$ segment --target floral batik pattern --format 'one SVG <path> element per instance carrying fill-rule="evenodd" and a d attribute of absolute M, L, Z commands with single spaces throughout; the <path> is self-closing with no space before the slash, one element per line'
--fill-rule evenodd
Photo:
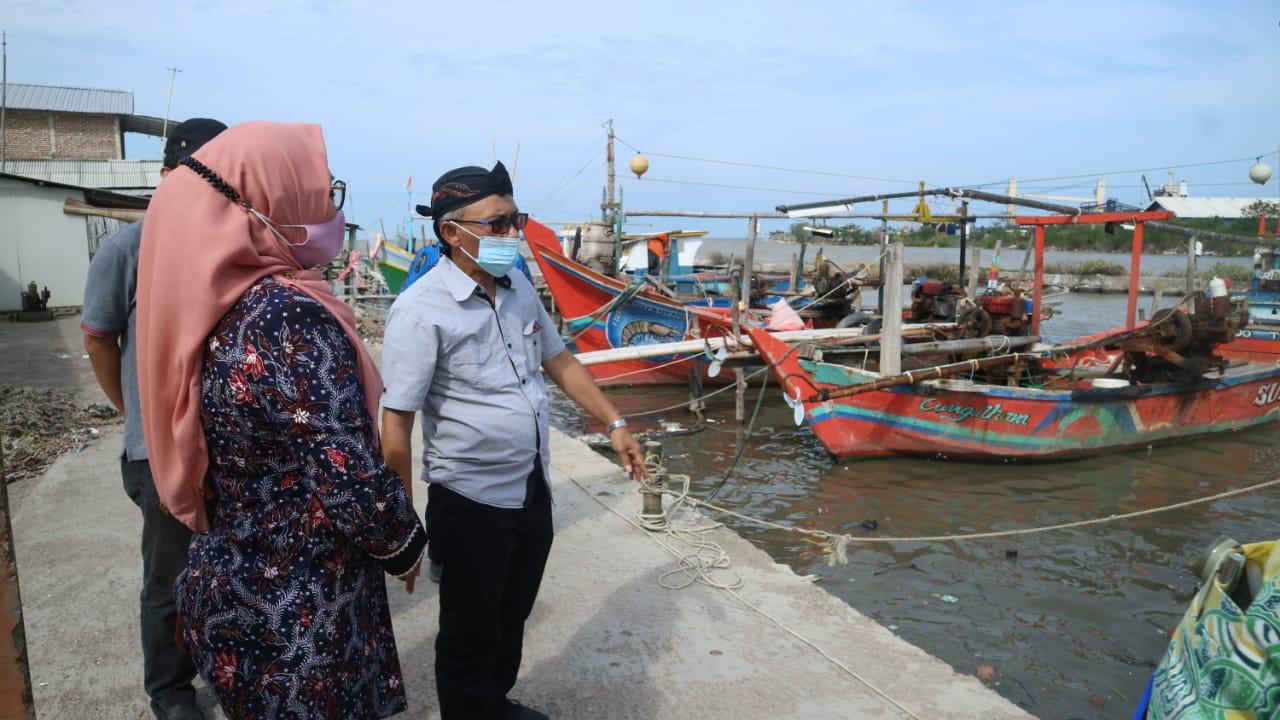
<path fill-rule="evenodd" d="M 354 348 L 336 320 L 317 301 L 268 277 L 249 289 L 209 335 L 203 368 L 201 416 L 210 458 L 208 482 L 212 487 L 211 532 L 192 539 L 188 567 L 176 584 L 182 632 L 201 674 L 213 688 L 229 718 L 383 718 L 405 710 L 406 701 L 387 600 L 384 571 L 399 576 L 414 568 L 426 543 L 423 530 L 397 475 L 384 464 L 378 439 L 366 406 Z"/>

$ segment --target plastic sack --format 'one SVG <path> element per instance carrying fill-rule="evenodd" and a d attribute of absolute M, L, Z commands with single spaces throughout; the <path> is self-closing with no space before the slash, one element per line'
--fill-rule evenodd
<path fill-rule="evenodd" d="M 766 326 L 767 331 L 785 331 L 802 330 L 805 326 L 803 321 L 793 308 L 789 305 L 785 299 L 780 299 L 768 306 L 771 312 L 770 319 Z"/>
<path fill-rule="evenodd" d="M 1197 592 L 1180 623 L 1156 672 L 1146 716 L 1150 720 L 1198 720 L 1210 718 L 1228 720 L 1280 717 L 1280 542 L 1264 542 L 1240 546 L 1237 550 L 1247 559 L 1238 579 L 1222 581 L 1216 566 L 1211 579 Z M 1262 580 L 1247 607 L 1243 611 L 1232 597 L 1232 589 L 1242 583 L 1249 584 L 1249 573 Z"/>

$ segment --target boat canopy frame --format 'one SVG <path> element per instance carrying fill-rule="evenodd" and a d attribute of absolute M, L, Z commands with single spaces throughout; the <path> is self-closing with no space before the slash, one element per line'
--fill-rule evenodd
<path fill-rule="evenodd" d="M 1130 271 L 1125 326 L 1128 331 L 1136 326 L 1137 305 L 1140 288 L 1141 259 L 1146 222 L 1158 222 L 1172 219 L 1173 213 L 1165 211 L 1146 212 L 1118 212 L 1063 215 L 1031 216 L 1017 216 L 1014 221 L 1020 226 L 1032 226 L 1034 230 L 1034 263 L 1033 302 L 1031 335 L 1039 335 L 1043 295 L 1045 236 L 1047 226 L 1064 225 L 1130 223 L 1134 224 L 1133 239 L 1130 250 Z"/>

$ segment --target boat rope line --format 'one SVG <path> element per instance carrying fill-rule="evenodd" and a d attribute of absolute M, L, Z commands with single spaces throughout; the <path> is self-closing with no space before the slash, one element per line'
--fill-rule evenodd
<path fill-rule="evenodd" d="M 593 327 L 596 319 L 603 314 L 607 315 L 611 310 L 635 297 L 644 287 L 644 283 L 635 283 L 630 285 L 597 309 L 585 315 L 565 319 L 566 324 L 571 325 L 585 319 L 591 319 L 585 327 L 566 340 L 567 343 L 572 343 Z"/>
<path fill-rule="evenodd" d="M 1280 153 L 1277 149 L 1241 158 L 1230 159 L 1193 163 L 1166 165 L 1155 167 L 1120 170 L 1073 175 L 1027 179 L 1018 181 L 1020 185 L 1024 183 L 1042 182 L 1127 174 L 1147 172 L 1153 172 L 1169 169 L 1181 169 L 1229 164 L 1248 161 Z M 967 189 L 996 186 L 1003 186 L 1007 183 L 1006 179 L 981 184 L 965 185 L 959 187 Z"/>
<path fill-rule="evenodd" d="M 894 708 L 913 720 L 923 719 L 887 692 L 827 651 L 817 643 L 791 627 L 776 616 L 744 597 L 739 591 L 746 582 L 735 572 L 727 579 L 720 579 L 710 576 L 715 571 L 730 572 L 730 559 L 721 546 L 707 537 L 710 531 L 722 527 L 722 523 L 707 524 L 704 517 L 702 524 L 677 526 L 669 522 L 662 528 L 651 527 L 645 520 L 631 517 L 606 503 L 571 475 L 565 476 L 589 498 L 634 528 L 644 531 L 644 535 L 678 561 L 678 567 L 659 576 L 658 584 L 667 589 L 684 589 L 696 583 L 726 592 L 739 602 L 812 650 Z M 661 516 L 669 519 L 678 505 L 674 504 Z M 673 583 L 667 579 L 677 575 L 684 576 L 684 581 Z M 684 543 L 689 549 L 676 548 L 670 540 Z M 646 463 L 646 467 L 658 469 L 661 465 Z M 686 498 L 689 487 L 687 481 L 683 488 Z"/>
<path fill-rule="evenodd" d="M 765 374 L 752 414 L 745 431 L 738 445 L 738 449 L 728 469 L 720 481 L 706 497 L 707 502 L 712 500 L 728 482 L 732 476 L 744 454 L 753 431 L 768 385 L 769 375 Z"/>
<path fill-rule="evenodd" d="M 645 153 L 621 138 L 615 134 L 614 139 L 637 153 L 659 157 L 740 167 L 745 167 L 785 172 L 872 181 L 915 185 L 919 181 L 912 181 L 871 176 L 864 176 L 826 171 L 810 170 L 767 165 L 696 157 L 653 152 Z"/>
<path fill-rule="evenodd" d="M 662 364 L 651 367 L 644 367 L 610 376 L 601 378 L 596 378 L 596 383 L 615 380 L 621 378 L 643 373 L 661 370 L 674 365 L 690 361 L 696 359 L 701 352 L 694 352 L 696 353 L 687 354 Z"/>
<path fill-rule="evenodd" d="M 702 401 L 736 388 L 736 384 L 730 384 L 710 392 L 696 398 L 689 399 L 673 405 L 658 409 L 625 414 L 621 417 L 628 418 L 640 417 L 659 414 L 686 407 L 696 402 Z M 770 370 L 770 366 L 765 366 L 754 371 L 744 377 L 744 380 L 750 380 Z"/>
<path fill-rule="evenodd" d="M 845 196 L 849 193 L 838 193 L 751 186 L 744 186 L 698 181 L 681 180 L 658 178 L 645 178 L 644 182 L 650 182 L 729 189 L 778 193 L 792 194 L 810 197 L 824 197 L 837 198 Z"/>
<path fill-rule="evenodd" d="M 830 565 L 847 563 L 846 551 L 849 544 L 928 542 L 938 543 L 1021 536 L 1118 522 L 1181 509 L 1260 491 L 1280 484 L 1279 478 L 1181 502 L 1117 514 L 1051 525 L 975 533 L 894 537 L 866 537 L 795 527 L 747 515 L 695 498 L 689 498 L 668 489 L 663 493 L 679 497 L 681 502 L 697 508 L 704 508 L 762 526 L 803 535 L 822 541 L 831 553 L 829 560 Z M 670 474 L 669 478 L 682 479 L 687 476 Z"/>

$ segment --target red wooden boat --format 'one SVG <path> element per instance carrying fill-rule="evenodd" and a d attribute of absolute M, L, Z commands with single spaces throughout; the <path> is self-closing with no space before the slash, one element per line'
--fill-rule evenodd
<path fill-rule="evenodd" d="M 769 333 L 753 327 L 749 331 L 755 348 L 790 397 L 802 403 L 805 422 L 831 454 L 841 459 L 898 455 L 985 460 L 1045 460 L 1069 458 L 1260 426 L 1280 419 L 1280 366 L 1253 364 L 1231 368 L 1221 377 L 1207 377 L 1198 382 L 1129 383 L 1117 380 L 1098 386 L 1099 380 L 1080 379 L 1056 388 L 1010 387 L 958 379 L 940 379 L 835 398 L 839 390 L 878 379 L 878 374 L 838 365 L 803 360 Z"/>
<path fill-rule="evenodd" d="M 525 237 L 579 351 L 586 352 L 646 344 L 666 343 L 692 339 L 691 326 L 696 329 L 697 337 L 714 337 L 724 333 L 717 327 L 700 319 L 692 319 L 684 304 L 653 291 L 635 286 L 626 280 L 611 278 L 596 272 L 564 255 L 554 231 L 531 219 L 525 229 Z M 709 364 L 702 353 L 677 357 L 665 356 L 600 364 L 588 368 L 599 386 L 688 383 L 691 368 L 697 370 L 707 383 L 724 383 L 732 381 L 733 375 L 725 372 L 712 379 L 707 372 Z"/>
<path fill-rule="evenodd" d="M 1232 315 L 1228 298 L 1198 299 L 1194 316 L 1175 311 L 1148 324 L 1135 323 L 1137 284 L 1131 282 L 1126 327 L 1056 348 L 1056 362 L 1046 362 L 1050 351 L 1006 355 L 939 366 L 888 377 L 870 371 L 807 359 L 767 331 L 753 327 L 748 330 L 755 349 L 781 384 L 797 414 L 834 457 L 845 459 L 900 455 L 973 460 L 1058 460 L 1263 426 L 1280 419 L 1280 365 L 1259 363 L 1229 364 L 1217 352 L 1247 320 Z M 1019 218 L 1018 223 L 1036 226 L 1036 282 L 1034 289 L 1033 335 L 1038 329 L 1045 225 L 1092 222 L 1136 222 L 1132 275 L 1137 279 L 1143 221 L 1167 218 L 1163 212 Z M 1082 364 L 1102 369 L 1103 377 L 1083 377 Z M 1001 365 L 1022 368 L 1017 374 L 1001 370 Z"/>
<path fill-rule="evenodd" d="M 1225 357 L 1237 360 L 1268 363 L 1280 362 L 1280 328 L 1275 327 L 1251 326 L 1238 332 L 1235 339 L 1219 348 L 1219 352 Z"/>

